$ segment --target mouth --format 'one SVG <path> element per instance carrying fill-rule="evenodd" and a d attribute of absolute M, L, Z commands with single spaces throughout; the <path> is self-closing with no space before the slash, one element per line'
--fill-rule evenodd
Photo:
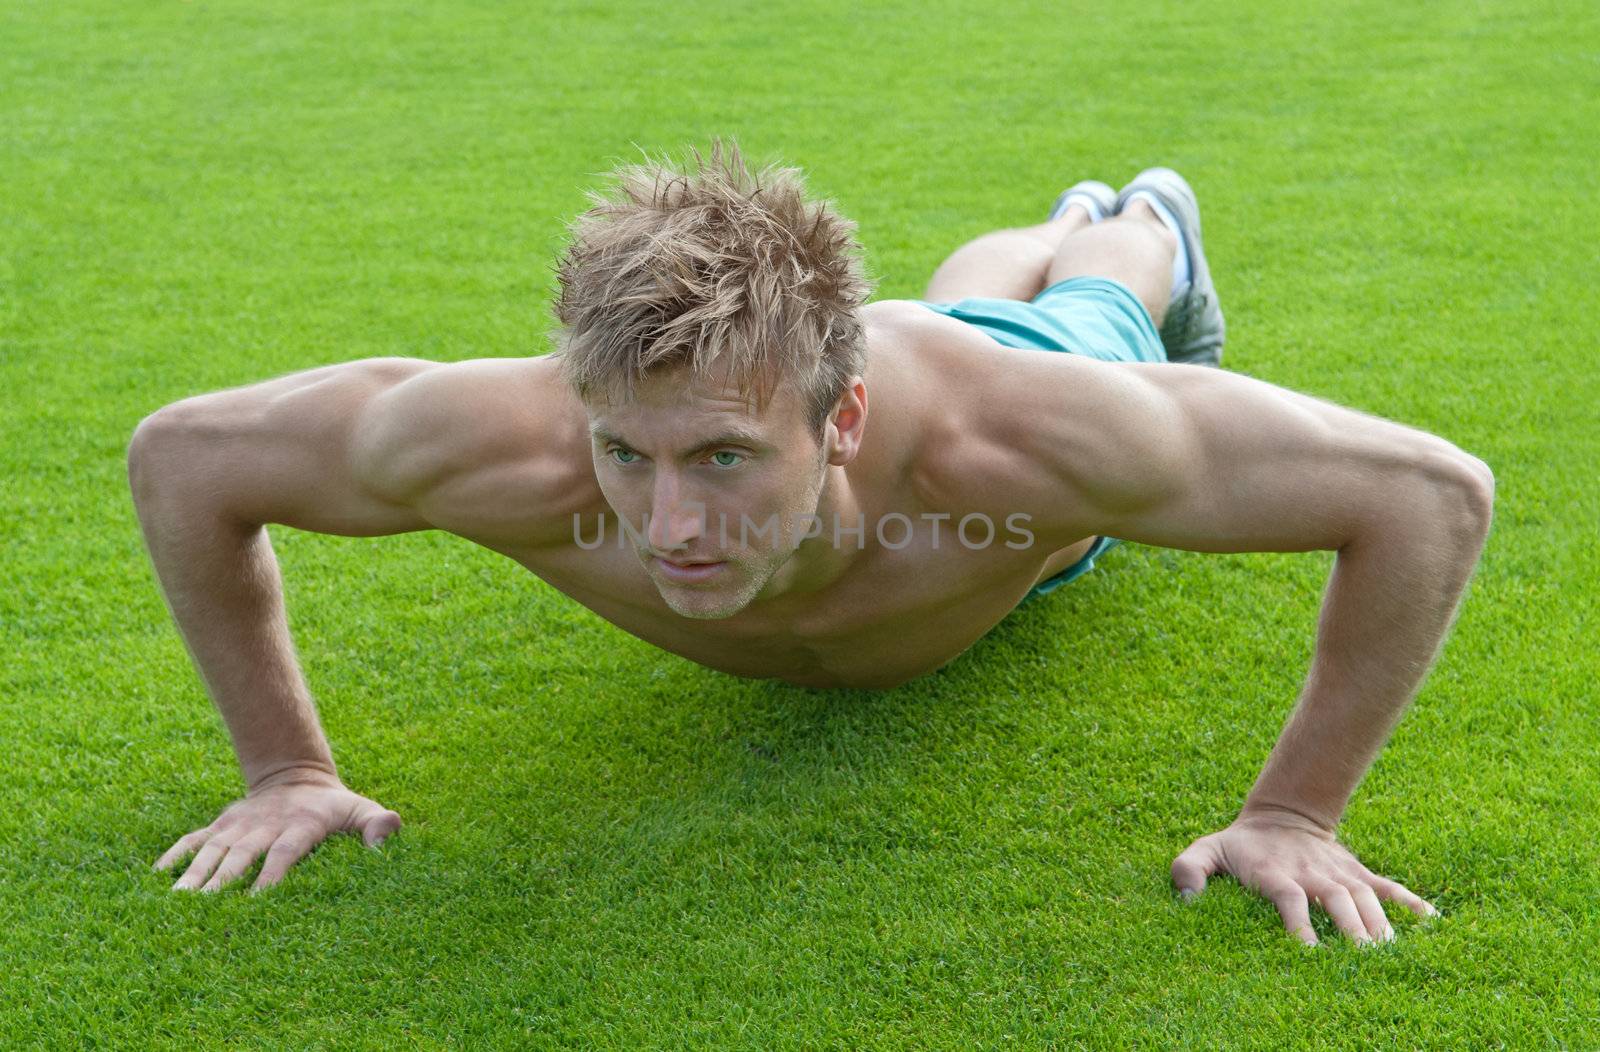
<path fill-rule="evenodd" d="M 651 561 L 662 576 L 676 583 L 696 583 L 708 580 L 714 577 L 726 567 L 726 561 L 699 561 L 677 562 L 651 556 Z"/>

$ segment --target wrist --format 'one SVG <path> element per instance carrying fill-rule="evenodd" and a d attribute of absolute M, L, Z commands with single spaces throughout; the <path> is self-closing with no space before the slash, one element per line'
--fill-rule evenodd
<path fill-rule="evenodd" d="M 272 766 L 249 780 L 247 795 L 253 795 L 274 788 L 286 785 L 342 786 L 342 782 L 332 764 L 315 761 L 299 761 Z"/>
<path fill-rule="evenodd" d="M 1235 819 L 1235 823 L 1263 822 L 1275 825 L 1295 828 L 1320 837 L 1331 838 L 1335 836 L 1336 820 L 1329 820 L 1308 809 L 1256 799 L 1247 799 Z"/>

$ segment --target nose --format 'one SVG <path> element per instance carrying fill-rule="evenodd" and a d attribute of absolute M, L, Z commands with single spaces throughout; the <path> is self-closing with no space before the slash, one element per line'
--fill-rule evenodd
<path fill-rule="evenodd" d="M 655 482 L 646 540 L 654 551 L 664 554 L 684 551 L 706 531 L 705 503 L 690 499 L 682 491 L 675 477 L 667 472 L 658 472 Z"/>

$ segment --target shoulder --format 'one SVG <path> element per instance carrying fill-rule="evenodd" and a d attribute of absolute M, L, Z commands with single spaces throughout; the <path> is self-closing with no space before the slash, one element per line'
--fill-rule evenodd
<path fill-rule="evenodd" d="M 998 376 L 1006 372 L 1019 352 L 1005 348 L 974 328 L 929 309 L 916 300 L 878 301 L 864 309 L 869 346 L 867 379 L 871 396 L 888 395 L 922 429 L 939 434 L 967 425 L 969 414 L 982 412 L 986 391 Z"/>
<path fill-rule="evenodd" d="M 1163 449 L 1171 431 L 1161 391 L 1150 382 L 1150 371 L 1173 366 L 1107 362 L 1071 354 L 1006 348 L 973 328 L 908 300 L 885 310 L 885 342 L 903 368 L 916 376 L 922 402 L 915 471 L 931 503 L 953 512 L 980 511 L 994 516 L 1026 511 L 1043 524 L 1058 523 L 1063 536 L 1080 537 L 1097 508 L 1126 499 L 1135 500 L 1169 467 Z"/>
<path fill-rule="evenodd" d="M 962 410 L 983 411 L 988 397 L 1042 382 L 1049 388 L 1074 382 L 1071 378 L 1101 363 L 1066 353 L 1021 350 L 1005 347 L 975 327 L 928 308 L 918 300 L 877 301 L 864 309 L 872 360 L 890 362 L 903 368 L 902 382 L 921 382 L 931 391 L 936 408 L 947 415 L 959 416 Z"/>
<path fill-rule="evenodd" d="M 464 533 L 472 524 L 501 517 L 514 504 L 530 504 L 537 514 L 559 515 L 572 498 L 588 495 L 585 483 L 593 484 L 586 415 L 581 403 L 559 377 L 553 357 L 476 359 L 441 365 L 399 382 L 370 403 L 358 425 L 357 469 L 368 486 L 383 497 L 421 509 L 438 527 Z"/>

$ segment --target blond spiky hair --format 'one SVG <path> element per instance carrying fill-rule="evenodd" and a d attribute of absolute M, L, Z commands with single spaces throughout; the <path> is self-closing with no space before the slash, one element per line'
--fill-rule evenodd
<path fill-rule="evenodd" d="M 736 143 L 713 140 L 708 157 L 692 147 L 682 171 L 665 160 L 613 170 L 608 187 L 588 194 L 592 207 L 570 224 L 571 241 L 557 268 L 556 339 L 564 377 L 585 400 L 631 399 L 640 379 L 653 369 L 688 365 L 697 378 L 710 378 L 714 365 L 735 383 L 743 396 L 765 405 L 778 382 L 796 383 L 805 400 L 811 426 L 818 430 L 852 378 L 865 370 L 865 347 L 859 309 L 873 288 L 864 273 L 854 223 L 840 216 L 828 202 L 808 202 L 800 170 L 772 165 L 751 173 Z"/>

